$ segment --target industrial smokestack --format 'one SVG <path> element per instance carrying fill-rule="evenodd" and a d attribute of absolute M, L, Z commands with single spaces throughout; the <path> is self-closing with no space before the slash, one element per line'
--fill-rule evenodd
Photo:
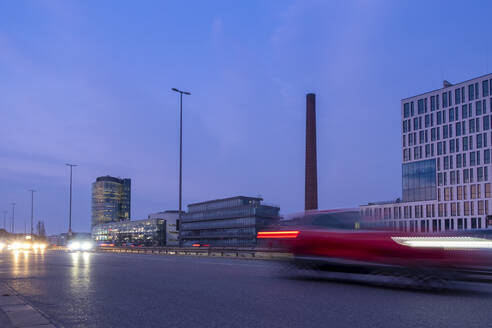
<path fill-rule="evenodd" d="M 305 210 L 311 210 L 318 209 L 317 173 L 317 157 L 316 134 L 316 124 L 315 93 L 310 93 L 306 95 L 306 149 L 305 172 Z"/>

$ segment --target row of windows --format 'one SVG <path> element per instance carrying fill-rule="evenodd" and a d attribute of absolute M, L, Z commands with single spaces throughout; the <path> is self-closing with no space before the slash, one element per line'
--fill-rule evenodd
<path fill-rule="evenodd" d="M 403 124 L 402 129 L 404 133 L 408 132 L 415 131 L 434 126 L 434 113 L 428 114 L 413 118 L 413 122 L 411 119 L 403 120 Z M 447 110 L 440 111 L 436 113 L 436 125 L 440 125 L 453 122 L 459 120 L 460 112 L 458 107 L 454 107 Z M 487 112 L 486 100 L 483 100 L 475 102 L 475 115 L 478 116 L 488 113 Z M 462 119 L 472 118 L 473 114 L 473 108 L 472 103 L 468 104 L 462 105 L 461 110 Z M 492 97 L 489 102 L 490 106 L 490 112 L 492 112 Z"/>
<path fill-rule="evenodd" d="M 256 227 L 244 227 L 242 228 L 230 228 L 220 229 L 202 230 L 182 231 L 180 235 L 181 238 L 204 237 L 213 237 L 222 236 L 226 237 L 243 235 L 247 235 L 256 234 Z"/>
<path fill-rule="evenodd" d="M 482 117 L 482 125 L 479 124 L 481 122 L 479 118 L 458 122 L 453 126 L 453 124 L 445 125 L 444 126 L 430 129 L 430 141 L 438 141 L 444 139 L 453 138 L 453 128 L 454 126 L 455 136 L 458 137 L 463 136 L 467 134 L 467 126 L 469 135 L 470 134 L 482 132 L 480 128 L 482 126 L 484 132 L 491 128 L 492 117 L 486 116 Z M 402 140 L 403 142 L 403 147 L 410 146 L 427 143 L 429 142 L 429 129 L 419 131 L 407 134 L 403 134 Z"/>
<path fill-rule="evenodd" d="M 465 91 L 467 91 L 468 101 L 472 101 L 480 98 L 480 93 L 479 82 L 468 84 L 467 90 L 464 86 L 443 92 L 441 95 L 434 95 L 430 97 L 430 111 L 440 110 L 440 99 L 442 103 L 442 108 L 446 108 L 449 106 L 453 106 L 453 101 L 457 105 L 465 102 Z M 486 79 L 481 81 L 482 89 L 482 97 L 486 97 L 490 94 L 492 94 L 492 79 Z M 414 102 L 412 101 L 403 104 L 403 114 L 404 118 L 415 116 L 414 106 Z M 417 100 L 417 114 L 427 113 L 428 109 L 427 105 L 428 101 L 427 97 Z"/>
<path fill-rule="evenodd" d="M 443 198 L 442 200 L 446 201 L 461 200 L 465 200 L 469 197 L 471 199 L 478 199 L 482 198 L 482 189 L 480 184 L 474 184 L 469 186 L 469 195 L 467 191 L 467 186 L 457 186 L 456 189 L 452 187 L 447 187 L 438 190 L 438 201 L 441 201 L 441 190 L 443 190 Z M 484 185 L 484 194 L 485 198 L 491 198 L 491 186 L 489 182 Z M 456 191 L 456 198 L 455 200 L 454 193 L 455 189 Z"/>
<path fill-rule="evenodd" d="M 471 216 L 475 215 L 475 202 L 477 205 L 477 215 L 484 215 L 489 213 L 489 204 L 488 200 L 480 200 L 476 202 L 472 201 L 467 201 L 463 202 L 463 216 Z M 457 202 L 446 204 L 448 203 L 442 203 L 438 205 L 438 217 L 457 216 L 461 216 L 461 203 Z"/>
<path fill-rule="evenodd" d="M 413 160 L 417 160 L 425 158 L 434 157 L 435 153 L 438 156 L 460 152 L 460 148 L 464 151 L 472 151 L 475 144 L 476 149 L 487 148 L 489 143 L 486 133 L 476 134 L 475 138 L 472 136 L 462 137 L 460 142 L 460 138 L 457 138 L 445 141 L 440 141 L 436 143 L 426 144 L 425 147 L 421 146 L 413 146 L 413 153 L 411 148 L 403 148 L 403 161 L 406 162 Z M 483 152 L 483 156 L 485 163 L 489 163 L 490 157 L 490 149 L 485 149 Z M 478 155 L 470 155 L 478 158 L 475 165 L 480 165 L 480 157 L 481 151 L 473 152 Z M 492 133 L 491 135 L 491 144 L 492 142 Z M 467 156 L 464 153 L 463 156 Z"/>
<path fill-rule="evenodd" d="M 207 229 L 226 228 L 244 227 L 249 226 L 254 226 L 256 223 L 256 217 L 247 217 L 243 218 L 239 218 L 219 220 L 202 221 L 192 222 L 181 222 L 181 230 Z"/>
<path fill-rule="evenodd" d="M 449 172 L 442 172 L 438 173 L 437 178 L 437 182 L 438 186 L 442 186 L 460 184 L 461 182 L 466 183 L 474 183 L 474 168 L 469 169 L 464 169 L 462 172 L 462 176 L 460 170 L 453 171 Z M 480 167 L 476 169 L 476 182 L 488 181 L 488 167 Z"/>
<path fill-rule="evenodd" d="M 368 217 L 378 220 L 392 220 L 422 218 L 436 218 L 436 204 L 427 204 L 425 205 L 414 205 L 380 208 L 368 209 L 362 210 L 362 215 Z M 437 207 L 437 217 L 458 216 L 488 215 L 490 213 L 489 208 L 489 200 L 479 200 L 477 201 L 470 201 L 446 203 L 439 203 Z M 462 207 L 464 211 L 460 211 Z"/>
<path fill-rule="evenodd" d="M 480 229 L 488 227 L 486 218 L 474 217 L 472 218 L 451 218 L 443 219 L 421 220 L 395 221 L 391 221 L 385 222 L 385 226 L 390 229 L 397 231 L 416 232 L 436 232 L 452 230 Z"/>

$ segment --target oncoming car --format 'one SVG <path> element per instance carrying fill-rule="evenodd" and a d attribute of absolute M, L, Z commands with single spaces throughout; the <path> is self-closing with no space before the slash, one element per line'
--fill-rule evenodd
<path fill-rule="evenodd" d="M 91 240 L 83 239 L 74 239 L 69 242 L 67 246 L 67 250 L 71 252 L 84 251 L 93 251 L 95 247 L 95 243 Z"/>

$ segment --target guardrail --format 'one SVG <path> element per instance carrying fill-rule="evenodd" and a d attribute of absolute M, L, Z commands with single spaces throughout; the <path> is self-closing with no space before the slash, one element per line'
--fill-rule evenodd
<path fill-rule="evenodd" d="M 283 259 L 290 258 L 291 254 L 276 251 L 269 249 L 236 248 L 218 248 L 214 247 L 192 248 L 166 247 L 101 247 L 96 250 L 99 252 L 124 253 L 145 254 L 168 255 L 195 256 L 225 257 L 259 259 Z"/>

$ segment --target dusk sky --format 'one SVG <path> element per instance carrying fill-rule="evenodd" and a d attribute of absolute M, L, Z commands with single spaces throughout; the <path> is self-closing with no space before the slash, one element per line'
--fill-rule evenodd
<path fill-rule="evenodd" d="M 132 178 L 132 219 L 146 218 L 149 213 L 178 207 L 179 96 L 170 89 L 174 87 L 190 91 L 192 95 L 184 98 L 183 204 L 238 195 L 263 197 L 266 202 L 280 205 L 282 214 L 301 211 L 304 203 L 305 93 L 317 93 L 317 111 L 319 208 L 355 207 L 370 201 L 394 199 L 401 196 L 400 99 L 442 87 L 442 79 L 455 83 L 488 73 L 492 68 L 492 52 L 488 35 L 492 2 L 423 1 L 62 1 L 0 1 L 0 227 L 3 227 L 3 209 L 11 216 L 11 201 L 16 203 L 16 231 L 21 232 L 30 216 L 30 188 L 35 189 L 35 218 L 45 221 L 48 234 L 67 232 L 69 191 L 69 170 L 63 163 L 80 164 L 74 170 L 73 227 L 75 231 L 90 231 L 91 183 L 100 175 Z"/>

